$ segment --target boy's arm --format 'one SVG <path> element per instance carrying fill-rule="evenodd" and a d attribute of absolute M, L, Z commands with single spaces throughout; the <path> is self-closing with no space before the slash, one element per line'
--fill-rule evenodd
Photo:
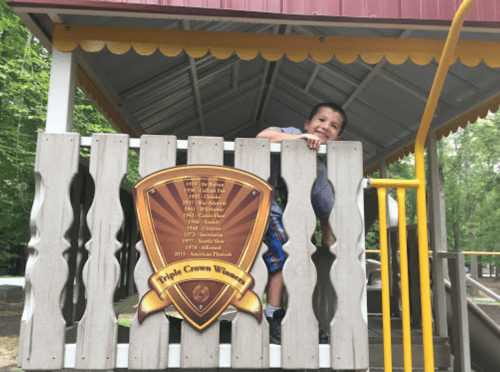
<path fill-rule="evenodd" d="M 306 133 L 304 134 L 292 134 L 272 129 L 265 129 L 258 134 L 257 138 L 269 139 L 271 143 L 280 143 L 284 139 L 305 139 L 309 148 L 318 150 L 321 143 L 321 139 L 314 135 Z"/>
<path fill-rule="evenodd" d="M 331 231 L 328 222 L 329 218 L 323 218 L 321 219 L 320 220 L 320 227 L 322 235 L 322 245 L 323 247 L 325 245 L 329 247 L 334 243 Z"/>

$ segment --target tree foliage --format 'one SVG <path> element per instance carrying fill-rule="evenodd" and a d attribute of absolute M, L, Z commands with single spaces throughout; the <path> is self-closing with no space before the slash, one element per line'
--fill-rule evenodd
<path fill-rule="evenodd" d="M 19 262 L 24 260 L 25 246 L 29 239 L 29 218 L 35 189 L 34 169 L 37 134 L 44 131 L 46 115 L 51 61 L 51 55 L 21 22 L 4 0 L 0 0 L 0 211 L 0 274 L 18 274 Z M 82 92 L 77 88 L 75 103 L 73 130 L 85 136 L 101 132 L 116 132 L 106 120 L 93 106 Z M 131 187 L 138 179 L 138 155 L 131 150 L 129 157 L 129 173 L 124 184 Z M 89 157 L 89 149 L 82 149 L 81 156 Z"/>
<path fill-rule="evenodd" d="M 497 230 L 500 223 L 500 144 L 498 140 L 500 136 L 500 115 L 498 112 L 460 130 L 441 141 L 439 151 L 445 179 L 447 234 L 448 248 L 466 251 L 499 251 L 500 247 Z M 493 258 L 486 258 L 486 261 L 493 262 Z"/>

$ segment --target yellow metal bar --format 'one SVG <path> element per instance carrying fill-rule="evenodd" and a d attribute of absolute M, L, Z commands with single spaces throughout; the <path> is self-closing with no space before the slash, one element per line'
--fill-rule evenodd
<path fill-rule="evenodd" d="M 405 189 L 401 188 L 397 188 L 398 208 L 399 239 L 400 257 L 400 276 L 401 290 L 402 312 L 403 343 L 404 355 L 404 372 L 412 372 L 411 340 L 410 310 L 409 293 L 408 265 L 407 250 L 406 220 L 405 199 Z"/>
<path fill-rule="evenodd" d="M 378 196 L 379 210 L 380 249 L 381 270 L 382 288 L 382 306 L 383 328 L 384 361 L 384 368 L 385 372 L 392 372 L 392 356 L 391 343 L 390 304 L 389 281 L 388 252 L 386 214 L 386 189 L 381 187 L 377 189 Z"/>
<path fill-rule="evenodd" d="M 500 252 L 480 252 L 469 251 L 465 252 L 461 252 L 465 255 L 500 255 Z"/>
<path fill-rule="evenodd" d="M 370 179 L 370 183 L 371 187 L 375 187 L 380 188 L 378 187 L 391 188 L 405 188 L 417 189 L 420 185 L 420 181 L 418 180 L 412 180 L 390 179 Z"/>
<path fill-rule="evenodd" d="M 452 23 L 450 30 L 429 96 L 428 100 L 418 132 L 415 144 L 415 178 L 421 182 L 420 186 L 417 190 L 417 214 L 420 270 L 421 292 L 422 323 L 424 358 L 424 368 L 425 372 L 434 372 L 434 358 L 432 328 L 432 312 L 430 292 L 430 284 L 428 258 L 428 247 L 425 185 L 424 151 L 425 141 L 450 64 L 454 61 L 454 52 L 463 23 L 468 13 L 477 0 L 464 0 L 457 12 Z"/>

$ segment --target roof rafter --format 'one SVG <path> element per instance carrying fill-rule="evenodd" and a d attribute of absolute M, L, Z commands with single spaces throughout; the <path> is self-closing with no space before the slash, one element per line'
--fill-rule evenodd
<path fill-rule="evenodd" d="M 266 111 L 272 95 L 272 91 L 274 87 L 277 78 L 279 74 L 279 72 L 283 59 L 281 58 L 275 62 L 274 68 L 272 71 L 267 90 L 262 89 L 265 90 L 265 98 L 264 96 L 262 107 L 260 111 L 254 118 L 254 120 L 257 120 L 257 116 L 263 117 Z M 292 25 L 287 25 L 284 31 L 284 34 L 290 34 L 292 29 Z M 263 84 L 263 88 L 264 88 L 267 83 L 268 78 L 266 74 Z M 260 107 L 262 100 L 262 98 L 257 103 Z"/>
<path fill-rule="evenodd" d="M 205 128 L 202 104 L 197 72 L 195 60 L 193 57 L 189 56 L 188 57 L 190 67 L 190 71 L 193 89 L 195 97 L 196 104 L 199 122 L 201 134 L 204 136 L 206 132 Z M 183 20 L 183 26 L 185 30 L 190 30 L 189 20 Z"/>
<path fill-rule="evenodd" d="M 363 90 L 368 84 L 379 72 L 387 62 L 387 60 L 383 59 L 375 65 L 365 78 L 360 83 L 355 90 L 348 98 L 343 104 L 342 107 L 346 110 L 349 106 Z M 407 38 L 413 30 L 403 30 L 399 37 L 402 38 Z"/>
<path fill-rule="evenodd" d="M 241 83 L 236 91 L 231 89 L 214 97 L 210 101 L 206 101 L 205 104 L 207 106 L 221 102 L 213 108 L 205 111 L 205 118 L 210 116 L 216 113 L 230 105 L 236 101 L 256 91 L 260 87 L 258 86 L 252 87 L 256 81 L 262 79 L 262 74 L 258 73 L 246 79 Z M 181 125 L 185 127 L 191 126 L 197 124 L 199 120 L 195 118 L 186 123 L 174 123 L 165 129 L 163 122 L 150 127 L 149 129 L 152 134 L 172 134 L 175 130 L 179 129 Z M 233 97 L 230 101 L 223 101 L 229 97 Z"/>

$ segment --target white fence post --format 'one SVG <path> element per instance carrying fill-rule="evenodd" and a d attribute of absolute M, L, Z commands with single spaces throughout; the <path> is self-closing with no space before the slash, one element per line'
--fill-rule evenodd
<path fill-rule="evenodd" d="M 317 175 L 316 158 L 316 152 L 309 149 L 305 141 L 299 140 L 282 140 L 281 166 L 282 176 L 288 187 L 288 198 L 283 217 L 283 224 L 289 240 L 284 246 L 284 250 L 288 255 L 283 271 L 283 278 L 288 294 L 288 308 L 281 325 L 282 368 L 291 369 L 319 369 L 319 326 L 312 309 L 312 297 L 316 281 L 316 270 L 311 256 L 316 250 L 311 241 L 316 225 L 316 220 L 310 198 L 312 187 Z"/>
<path fill-rule="evenodd" d="M 78 170 L 79 142 L 80 134 L 51 134 L 43 133 L 38 135 L 35 169 L 36 191 L 30 221 L 31 238 L 29 244 L 29 257 L 26 269 L 26 301 L 21 323 L 19 355 L 19 359 L 23 369 L 39 369 L 43 368 L 55 370 L 63 368 L 65 333 L 66 323 L 61 313 L 60 298 L 68 276 L 68 266 L 62 254 L 71 246 L 65 237 L 74 217 L 69 195 L 71 182 Z"/>
<path fill-rule="evenodd" d="M 190 325 L 184 321 L 181 326 L 181 368 L 218 368 L 219 364 L 219 337 L 220 323 L 216 321 L 201 333 L 196 330 Z M 219 137 L 188 137 L 188 164 L 193 165 L 205 164 L 214 165 L 223 165 L 223 138 Z"/>
<path fill-rule="evenodd" d="M 264 315 L 260 325 L 253 316 L 239 311 L 232 323 L 232 357 L 231 364 L 232 368 L 244 369 L 247 368 L 268 368 L 269 364 L 269 327 Z M 235 139 L 235 168 L 241 169 L 254 174 L 265 180 L 269 179 L 270 171 L 270 145 L 268 140 L 256 139 Z M 263 242 L 254 264 L 250 272 L 255 281 L 253 290 L 261 299 L 268 279 L 267 269 L 262 256 L 269 249 Z"/>
<path fill-rule="evenodd" d="M 365 369 L 369 367 L 368 352 L 368 329 L 365 296 L 366 296 L 365 279 L 364 248 L 361 244 L 364 240 L 362 211 L 359 206 L 358 201 L 363 192 L 362 183 L 363 172 L 362 165 L 363 150 L 360 142 L 330 142 L 327 147 L 328 178 L 333 185 L 335 196 L 335 204 L 330 218 L 330 222 L 336 241 L 332 247 L 332 252 L 336 256 L 331 271 L 331 278 L 337 297 L 337 308 L 330 327 L 331 341 L 331 367 L 336 370 Z"/>
<path fill-rule="evenodd" d="M 145 318 L 141 325 L 138 321 L 137 312 L 130 326 L 129 369 L 142 370 L 167 369 L 168 363 L 169 322 L 164 311 L 160 311 Z M 163 169 L 175 166 L 177 141 L 175 136 L 151 136 L 141 136 L 140 167 L 139 171 L 142 178 Z M 139 294 L 139 301 L 149 290 L 148 279 L 154 273 L 149 261 L 142 240 L 135 246 L 140 255 L 135 269 L 134 278 Z"/>
<path fill-rule="evenodd" d="M 86 244 L 86 248 L 89 252 L 89 257 L 83 270 L 83 280 L 87 295 L 87 303 L 86 310 L 78 326 L 75 368 L 80 370 L 91 369 L 109 370 L 116 367 L 116 350 L 118 330 L 117 320 L 113 308 L 113 297 L 119 278 L 120 267 L 115 255 L 121 246 L 116 237 L 124 220 L 119 194 L 121 183 L 127 171 L 129 136 L 114 134 L 93 134 L 92 139 L 90 171 L 95 183 L 95 197 L 87 216 L 89 229 L 91 233 L 91 240 Z"/>

